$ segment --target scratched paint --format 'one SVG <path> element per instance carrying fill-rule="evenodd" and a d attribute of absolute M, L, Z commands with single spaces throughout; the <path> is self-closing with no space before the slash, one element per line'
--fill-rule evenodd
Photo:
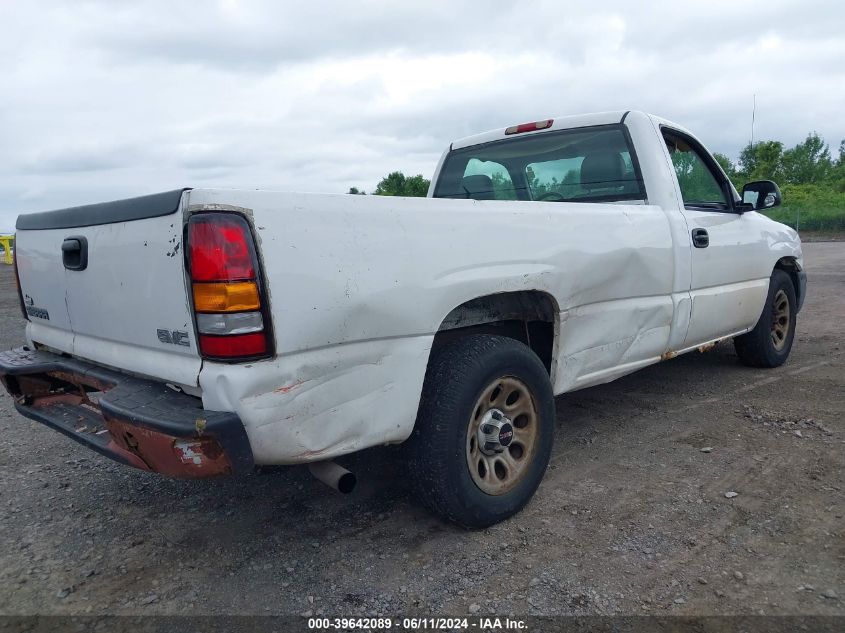
<path fill-rule="evenodd" d="M 273 391 L 276 393 L 285 394 L 290 392 L 302 385 L 306 381 L 302 380 L 297 380 L 297 381 L 289 385 L 279 387 Z"/>

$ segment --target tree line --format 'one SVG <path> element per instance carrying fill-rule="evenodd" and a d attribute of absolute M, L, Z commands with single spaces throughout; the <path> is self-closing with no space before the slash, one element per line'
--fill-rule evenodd
<path fill-rule="evenodd" d="M 405 176 L 401 171 L 394 171 L 385 176 L 377 185 L 372 195 L 393 196 L 426 197 L 431 180 L 425 178 L 420 174 L 409 177 Z M 357 195 L 366 195 L 366 192 L 356 187 L 351 187 L 347 193 Z"/>
<path fill-rule="evenodd" d="M 742 151 L 736 164 L 732 163 L 725 155 L 715 154 L 717 160 L 736 185 L 755 180 L 772 180 L 781 185 L 825 185 L 839 192 L 845 192 L 845 139 L 839 144 L 838 156 L 832 156 L 829 147 L 817 133 L 813 132 L 808 135 L 804 141 L 787 150 L 782 142 L 769 140 L 747 145 Z"/>
<path fill-rule="evenodd" d="M 718 153 L 715 157 L 734 184 L 740 191 L 743 184 L 756 180 L 773 180 L 780 186 L 783 196 L 783 205 L 766 213 L 771 217 L 801 230 L 840 231 L 845 230 L 845 139 L 840 143 L 837 154 L 833 155 L 822 137 L 813 131 L 803 141 L 788 149 L 781 141 L 768 140 L 746 145 L 743 149 L 736 164 Z"/>

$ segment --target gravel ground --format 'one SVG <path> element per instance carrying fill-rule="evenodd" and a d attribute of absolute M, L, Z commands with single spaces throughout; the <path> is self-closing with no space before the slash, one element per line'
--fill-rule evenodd
<path fill-rule="evenodd" d="M 442 523 L 416 504 L 403 479 L 398 449 L 371 450 L 345 460 L 359 475 L 359 488 L 350 496 L 340 496 L 312 479 L 303 468 L 283 469 L 238 479 L 176 481 L 122 467 L 17 414 L 4 391 L 0 398 L 0 614 L 323 614 L 331 616 L 425 614 L 796 614 L 845 615 L 845 357 L 845 243 L 812 243 L 805 249 L 811 287 L 790 362 L 775 371 L 741 367 L 730 344 L 662 363 L 615 382 L 557 398 L 558 436 L 549 472 L 531 504 L 515 518 L 485 531 L 467 532 Z M 4 348 L 21 344 L 24 335 L 10 267 L 0 267 L 0 343 Z"/>

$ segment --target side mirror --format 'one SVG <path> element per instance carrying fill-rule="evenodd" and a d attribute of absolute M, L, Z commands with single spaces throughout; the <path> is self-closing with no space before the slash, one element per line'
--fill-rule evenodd
<path fill-rule="evenodd" d="M 749 204 L 753 206 L 753 210 L 763 210 L 772 208 L 778 206 L 782 203 L 782 197 L 778 186 L 775 182 L 768 180 L 761 180 L 748 183 L 744 185 L 742 192 L 742 200 L 743 204 Z"/>

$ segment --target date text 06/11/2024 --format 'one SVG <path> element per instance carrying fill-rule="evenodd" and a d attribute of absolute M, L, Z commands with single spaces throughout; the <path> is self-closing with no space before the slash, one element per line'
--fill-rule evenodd
<path fill-rule="evenodd" d="M 492 631 L 497 630 L 527 630 L 527 626 L 524 620 L 519 619 L 492 617 L 468 618 L 416 618 L 412 617 L 402 618 L 308 618 L 307 625 L 309 630 L 389 630 L 395 628 L 402 630 L 441 630 L 445 631 L 464 630 Z"/>

